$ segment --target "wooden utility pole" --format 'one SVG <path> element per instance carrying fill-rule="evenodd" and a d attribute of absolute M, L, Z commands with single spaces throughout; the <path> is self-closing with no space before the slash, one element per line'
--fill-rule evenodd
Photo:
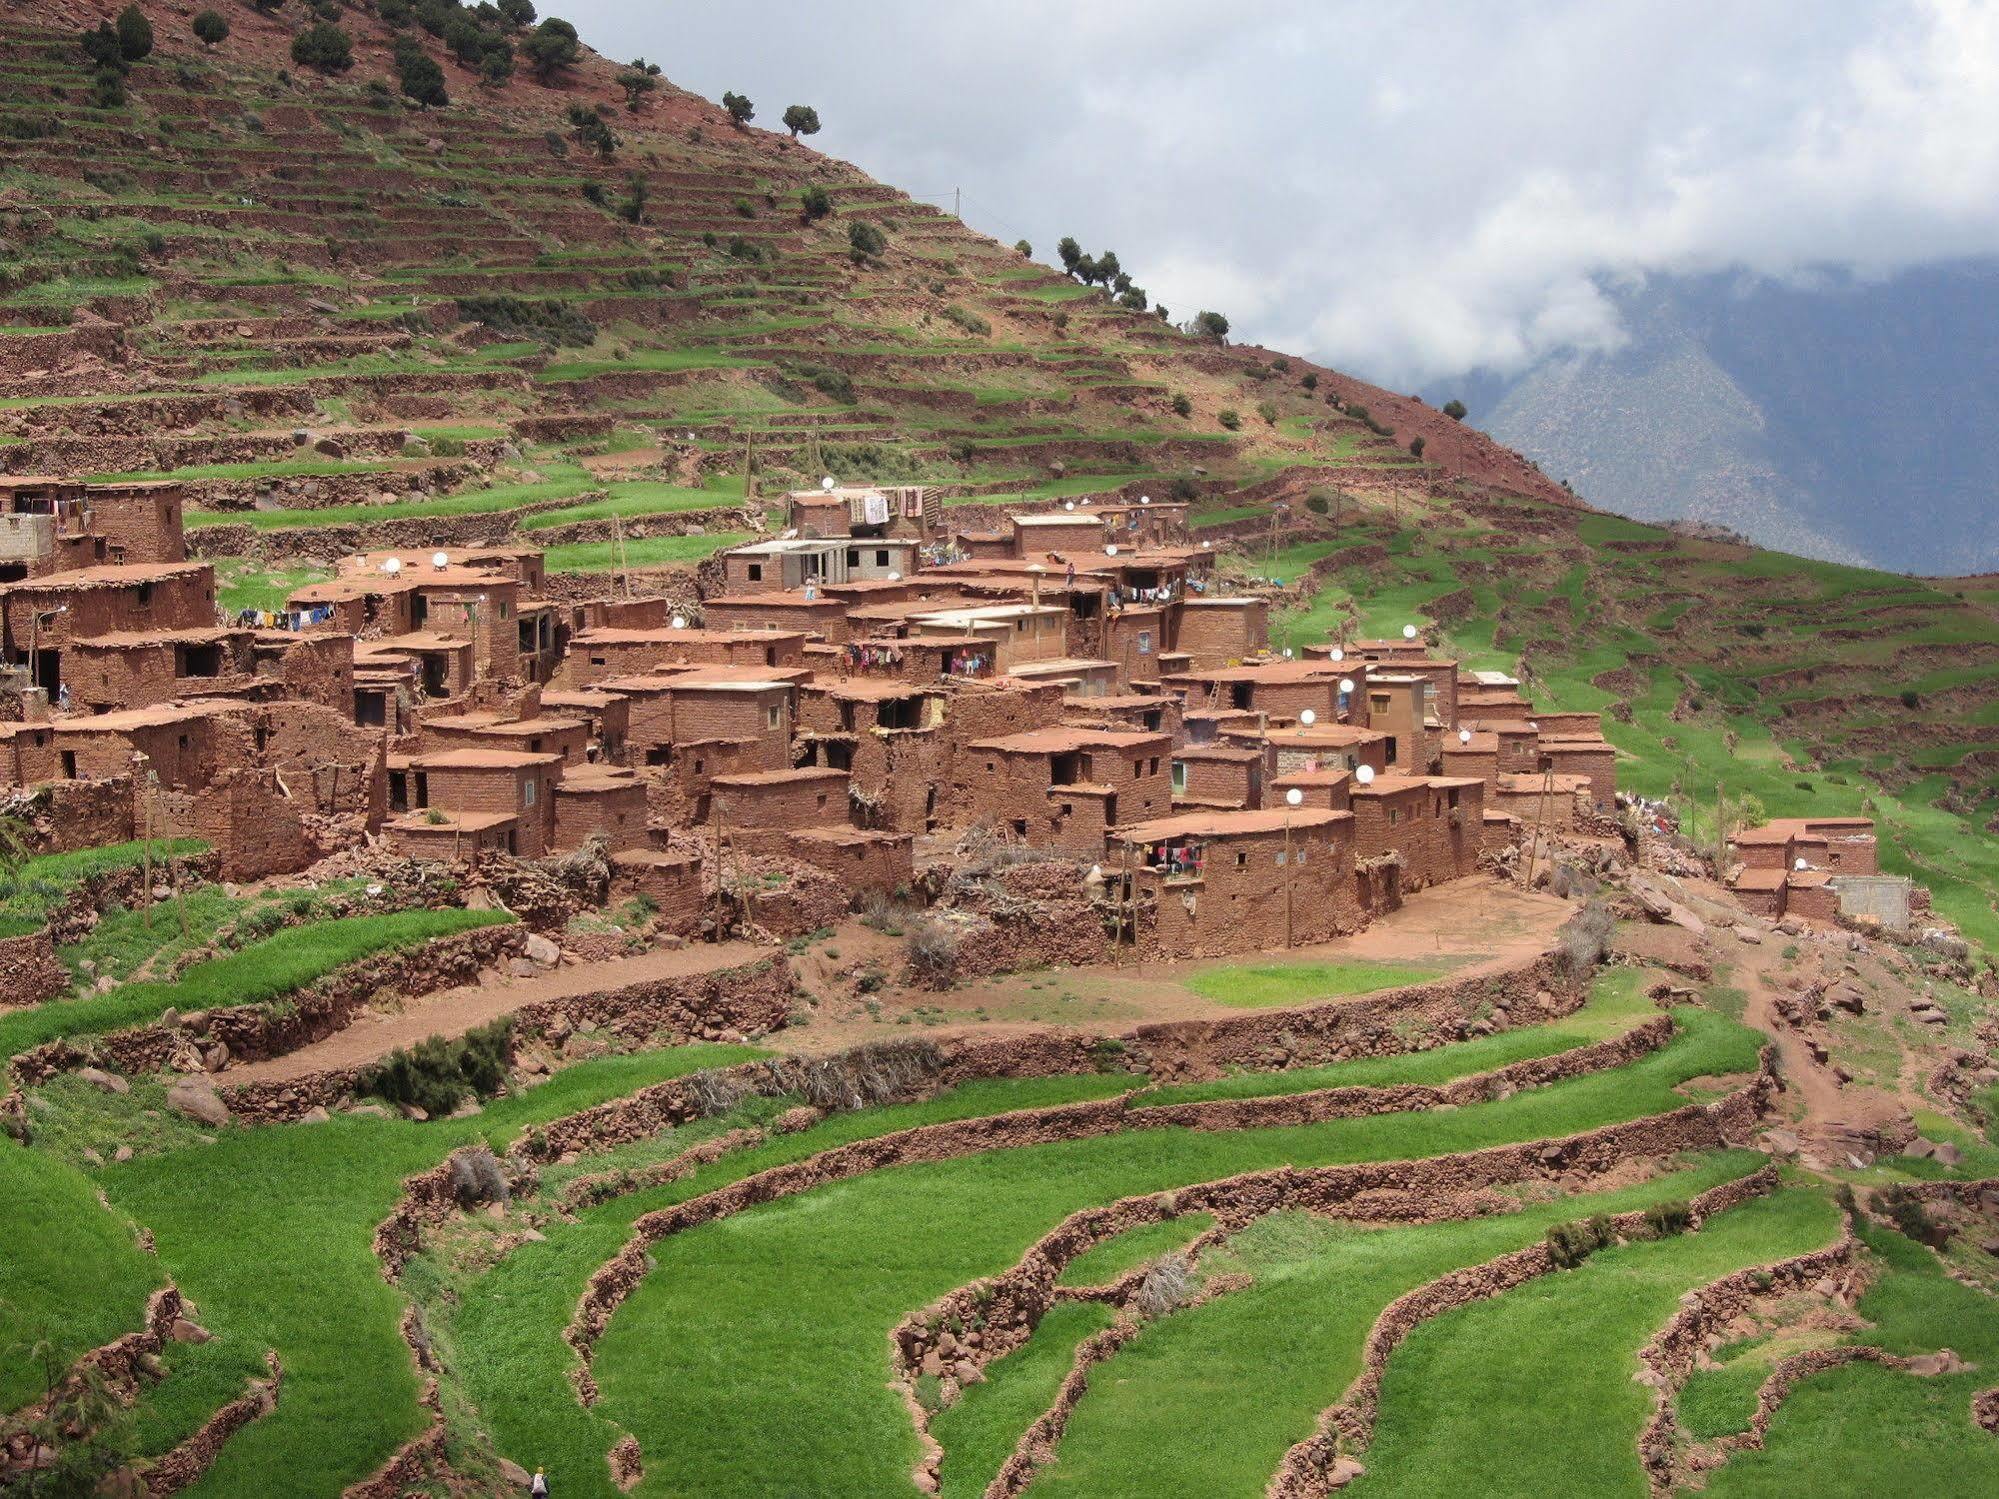
<path fill-rule="evenodd" d="M 744 495 L 746 504 L 754 501 L 756 497 L 756 485 L 754 463 L 754 434 L 746 431 L 745 436 L 744 478 Z"/>
<path fill-rule="evenodd" d="M 1530 858 L 1526 880 L 1526 889 L 1531 892 L 1544 825 L 1547 821 L 1552 788 L 1553 771 L 1551 766 L 1544 769 L 1543 782 L 1537 807 L 1537 814 L 1533 831 L 1530 837 Z M 1552 854 L 1549 861 L 1552 866 Z"/>

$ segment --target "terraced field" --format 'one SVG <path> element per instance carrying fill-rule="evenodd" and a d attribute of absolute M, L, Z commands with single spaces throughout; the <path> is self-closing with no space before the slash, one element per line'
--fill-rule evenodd
<path fill-rule="evenodd" d="M 440 1436 L 460 1483 L 495 1485 L 499 1458 L 544 1466 L 567 1493 L 943 1493 L 1310 1494 L 1362 1467 L 1361 1489 L 1539 1493 L 1555 1448 L 1581 1492 L 1647 1492 L 1640 1437 L 1664 1421 L 1661 1474 L 1740 1427 L 1771 1350 L 1879 1346 L 1892 1361 L 1851 1363 L 1799 1382 L 1763 1442 L 1707 1478 L 1708 1486 L 1845 1485 L 1821 1451 L 1831 1399 L 1917 1431 L 1942 1492 L 1972 1492 L 1999 1477 L 1999 1442 L 1973 1425 L 1969 1405 L 1991 1377 L 1891 1365 L 1947 1346 L 1969 1362 L 1999 1333 L 1989 1300 L 1947 1277 L 1929 1251 L 1874 1223 L 1848 1239 L 1828 1184 L 1743 1149 L 1767 1086 L 1756 1034 L 1698 1005 L 1657 1012 L 1640 968 L 1611 968 L 1565 1019 L 1366 1061 L 1163 1086 L 1129 1065 L 1034 1077 L 976 1077 L 963 1051 L 908 1043 L 811 1069 L 766 1066 L 747 1048 L 688 1046 L 581 1063 L 474 1118 L 424 1124 L 380 1116 L 214 1131 L 158 1111 L 157 1084 L 111 1095 L 68 1077 L 34 1091 L 35 1146 L 10 1173 L 5 1333 L 60 1326 L 59 1359 L 139 1327 L 145 1297 L 170 1284 L 209 1337 L 165 1344 L 118 1436 L 145 1472 L 278 1366 L 277 1394 L 208 1454 L 195 1493 L 334 1493 Z M 1746 1357 L 1661 1377 L 1659 1396 L 1631 1379 L 1696 1291 L 1748 1285 L 1715 1316 Z M 483 1212 L 423 1186 L 481 1146 L 500 1152 L 515 1189 Z M 808 1106 L 822 1079 L 889 1068 L 909 1099 L 832 1112 Z M 23 1364 L 3 1391 L 12 1406 L 39 1389 Z M 103 1163 L 111 1140 L 137 1141 L 131 1160 Z"/>

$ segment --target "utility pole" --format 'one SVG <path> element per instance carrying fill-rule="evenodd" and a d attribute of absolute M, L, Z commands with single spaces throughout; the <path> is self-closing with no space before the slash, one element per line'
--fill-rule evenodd
<path fill-rule="evenodd" d="M 953 193 L 954 201 L 953 217 L 962 220 L 961 205 L 961 188 L 954 187 Z"/>
<path fill-rule="evenodd" d="M 611 517 L 614 535 L 613 543 L 614 553 L 614 595 L 621 586 L 626 599 L 631 598 L 631 588 L 627 567 L 621 517 L 615 510 Z"/>

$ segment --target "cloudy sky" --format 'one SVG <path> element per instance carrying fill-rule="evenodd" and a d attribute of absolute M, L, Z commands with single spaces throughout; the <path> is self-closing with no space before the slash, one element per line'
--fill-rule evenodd
<path fill-rule="evenodd" d="M 746 92 L 772 126 L 788 102 L 813 103 L 825 124 L 815 144 L 918 196 L 963 191 L 966 221 L 1007 241 L 1026 237 L 1044 258 L 1065 233 L 1120 260 L 1178 320 L 1205 306 L 1227 313 L 1239 334 L 1404 387 L 1478 366 L 1511 371 L 1553 350 L 1614 348 L 1621 330 L 1601 287 L 1617 277 L 1737 266 L 1781 276 L 1832 263 L 1871 273 L 1999 248 L 1999 0 L 1513 0 L 1504 6 L 1382 0 L 1203 0 L 858 0 L 842 7 L 792 0 L 555 0 L 593 46 L 621 60 L 642 54 L 699 93 Z"/>

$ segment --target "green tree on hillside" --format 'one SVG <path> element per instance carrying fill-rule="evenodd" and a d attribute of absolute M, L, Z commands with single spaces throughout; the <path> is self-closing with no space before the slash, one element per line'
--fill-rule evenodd
<path fill-rule="evenodd" d="M 121 56 L 128 63 L 140 60 L 151 54 L 154 49 L 155 40 L 152 25 L 136 5 L 129 5 L 118 16 L 116 26 Z"/>
<path fill-rule="evenodd" d="M 637 113 L 644 98 L 658 88 L 658 80 L 661 70 L 658 64 L 648 63 L 643 57 L 634 60 L 629 69 L 619 75 L 617 79 L 618 84 L 625 94 L 625 103 L 628 112 Z"/>
<path fill-rule="evenodd" d="M 749 98 L 739 93 L 725 91 L 721 100 L 722 106 L 728 114 L 733 124 L 740 128 L 745 127 L 754 116 L 754 106 Z"/>
<path fill-rule="evenodd" d="M 292 60 L 297 64 L 329 74 L 346 71 L 354 65 L 351 40 L 341 27 L 320 21 L 294 38 L 290 49 Z"/>
<path fill-rule="evenodd" d="M 103 22 L 93 29 L 82 33 L 78 39 L 85 57 L 99 68 L 122 69 L 125 65 L 117 33 L 111 23 Z"/>
<path fill-rule="evenodd" d="M 1058 257 L 1064 271 L 1071 276 L 1078 276 L 1085 257 L 1078 241 L 1072 236 L 1064 236 L 1058 243 L 1057 251 Z"/>
<path fill-rule="evenodd" d="M 403 37 L 397 44 L 394 57 L 402 93 L 426 109 L 448 105 L 449 98 L 442 69 L 413 37 Z"/>
<path fill-rule="evenodd" d="M 546 83 L 579 58 L 581 52 L 575 27 L 563 19 L 551 17 L 542 21 L 523 41 L 522 48 L 537 78 Z"/>
<path fill-rule="evenodd" d="M 856 264 L 879 258 L 886 251 L 887 243 L 885 235 L 877 227 L 856 220 L 849 226 L 850 256 Z"/>
<path fill-rule="evenodd" d="M 1014 249 L 1025 258 L 1031 258 L 1033 253 L 1032 244 L 1024 238 L 1015 242 Z"/>
<path fill-rule="evenodd" d="M 1454 398 L 1448 402 L 1441 408 L 1443 413 L 1453 420 L 1462 420 L 1467 414 L 1467 408 L 1462 401 Z"/>
<path fill-rule="evenodd" d="M 192 32 L 205 46 L 212 48 L 228 37 L 230 30 L 227 20 L 214 10 L 204 10 L 193 17 Z"/>
<path fill-rule="evenodd" d="M 1230 330 L 1229 320 L 1223 315 L 1216 312 L 1204 310 L 1198 313 L 1185 330 L 1195 336 L 1212 339 L 1218 342 L 1225 341 Z"/>
<path fill-rule="evenodd" d="M 504 19 L 517 30 L 533 24 L 537 17 L 536 7 L 531 0 L 497 0 L 496 8 Z"/>
<path fill-rule="evenodd" d="M 583 105 L 571 105 L 566 115 L 580 143 L 596 152 L 600 159 L 608 161 L 616 151 L 618 142 L 610 127 L 595 110 Z"/>
<path fill-rule="evenodd" d="M 482 82 L 489 87 L 497 87 L 503 85 L 512 77 L 515 70 L 515 55 L 512 46 L 503 39 L 495 39 L 501 41 L 498 47 L 489 47 L 480 65 Z"/>
<path fill-rule="evenodd" d="M 806 188 L 801 195 L 801 209 L 803 216 L 808 222 L 815 221 L 830 214 L 832 207 L 830 195 L 823 186 L 815 184 Z"/>
<path fill-rule="evenodd" d="M 794 104 L 786 108 L 781 120 L 795 141 L 800 135 L 811 135 L 819 132 L 821 124 L 815 108 L 811 106 Z"/>

